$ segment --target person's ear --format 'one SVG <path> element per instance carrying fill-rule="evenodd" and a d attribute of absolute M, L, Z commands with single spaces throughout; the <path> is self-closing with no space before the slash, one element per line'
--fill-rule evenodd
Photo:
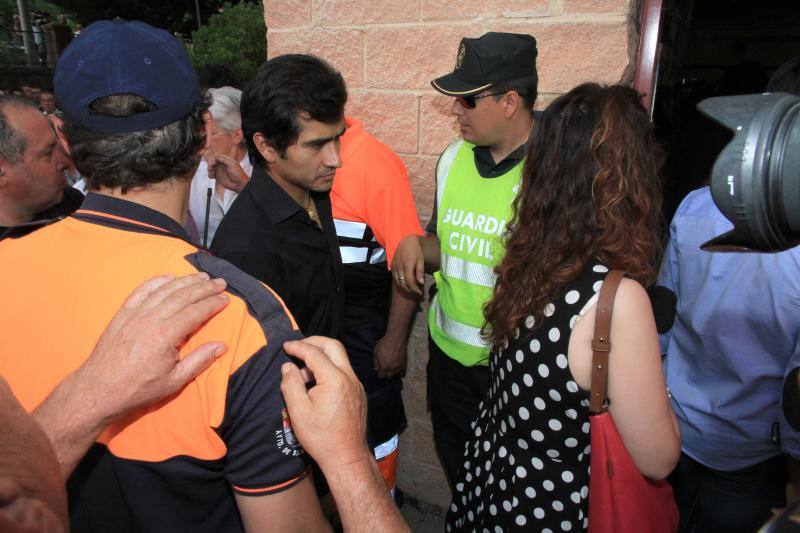
<path fill-rule="evenodd" d="M 13 165 L 6 160 L 0 157 L 0 189 L 7 187 L 12 180 L 13 174 L 13 167 L 16 165 Z"/>
<path fill-rule="evenodd" d="M 232 131 L 233 140 L 234 144 L 238 146 L 243 144 L 244 136 L 243 138 L 243 133 L 241 128 Z"/>
<path fill-rule="evenodd" d="M 280 158 L 279 152 L 270 144 L 262 133 L 257 132 L 253 134 L 253 141 L 256 148 L 267 164 L 272 164 Z"/>
<path fill-rule="evenodd" d="M 504 117 L 508 119 L 512 117 L 523 103 L 523 100 L 517 92 L 512 90 L 504 94 L 501 98 L 501 102 L 503 106 L 504 113 Z"/>
<path fill-rule="evenodd" d="M 210 111 L 205 111 L 201 114 L 203 122 L 203 127 L 205 131 L 205 140 L 204 144 L 199 153 L 201 157 L 205 154 L 208 149 L 210 145 L 212 132 L 212 117 Z"/>

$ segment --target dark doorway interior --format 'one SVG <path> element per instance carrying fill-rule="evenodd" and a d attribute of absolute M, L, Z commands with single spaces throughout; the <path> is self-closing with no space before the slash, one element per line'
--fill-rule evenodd
<path fill-rule="evenodd" d="M 762 92 L 775 68 L 790 58 L 800 55 L 800 0 L 664 0 L 662 16 L 658 81 L 655 95 L 654 120 L 660 138 L 668 150 L 665 195 L 665 214 L 669 220 L 684 196 L 707 182 L 715 158 L 730 137 L 727 131 L 699 114 L 695 106 L 701 100 L 711 96 Z"/>

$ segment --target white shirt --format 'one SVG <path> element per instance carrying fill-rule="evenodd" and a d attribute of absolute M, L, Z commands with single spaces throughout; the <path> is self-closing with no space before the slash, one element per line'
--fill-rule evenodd
<path fill-rule="evenodd" d="M 236 192 L 226 189 L 221 199 L 215 187 L 216 182 L 208 176 L 208 164 L 202 160 L 192 179 L 190 192 L 189 211 L 194 221 L 199 234 L 200 244 L 203 244 L 203 239 L 209 187 L 212 191 L 208 217 L 208 234 L 205 242 L 206 246 L 210 246 L 218 226 L 224 216 L 238 195 Z M 239 164 L 248 176 L 252 175 L 253 168 L 246 153 Z"/>

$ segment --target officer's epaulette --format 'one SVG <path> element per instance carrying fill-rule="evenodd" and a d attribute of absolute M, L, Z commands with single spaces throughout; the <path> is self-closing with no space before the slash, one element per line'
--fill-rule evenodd
<path fill-rule="evenodd" d="M 0 235 L 0 240 L 3 240 L 7 238 L 18 238 L 23 237 L 41 228 L 64 219 L 66 217 L 64 216 L 49 219 L 37 220 L 15 226 L 10 227 Z"/>

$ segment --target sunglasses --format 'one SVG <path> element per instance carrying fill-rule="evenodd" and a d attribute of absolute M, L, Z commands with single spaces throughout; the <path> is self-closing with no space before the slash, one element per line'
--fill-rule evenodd
<path fill-rule="evenodd" d="M 475 96 L 461 96 L 455 98 L 464 108 L 470 109 L 474 109 L 477 105 L 476 100 L 482 98 L 504 94 L 504 92 L 500 92 L 496 93 L 492 93 Z"/>

